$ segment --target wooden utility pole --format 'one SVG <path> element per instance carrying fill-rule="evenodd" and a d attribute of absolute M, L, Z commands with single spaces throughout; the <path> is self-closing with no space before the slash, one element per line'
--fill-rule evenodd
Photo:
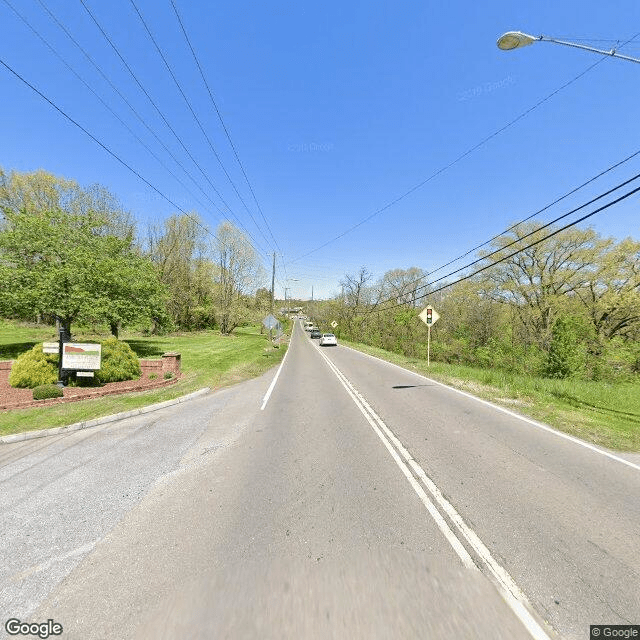
<path fill-rule="evenodd" d="M 271 289 L 271 296 L 270 313 L 273 317 L 274 307 L 274 292 L 275 276 L 276 258 L 276 254 L 274 251 L 273 256 L 272 278 Z M 270 340 L 273 340 L 272 332 L 272 328 L 270 328 L 269 331 Z"/>

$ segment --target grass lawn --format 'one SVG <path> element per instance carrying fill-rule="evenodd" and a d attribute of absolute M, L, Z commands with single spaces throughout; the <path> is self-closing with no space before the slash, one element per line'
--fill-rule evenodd
<path fill-rule="evenodd" d="M 119 337 L 127 342 L 140 358 L 158 358 L 167 351 L 175 351 L 181 354 L 181 369 L 184 376 L 182 380 L 165 389 L 127 394 L 46 407 L 6 411 L 0 412 L 0 435 L 64 425 L 132 409 L 177 397 L 204 387 L 218 388 L 230 385 L 259 375 L 280 362 L 286 351 L 286 344 L 278 349 L 270 347 L 267 335 L 261 335 L 258 327 L 253 326 L 236 329 L 231 336 L 221 336 L 219 332 L 207 331 L 151 337 L 124 333 Z M 55 340 L 55 331 L 51 328 L 36 326 L 20 325 L 12 322 L 0 321 L 0 360 L 13 359 L 39 342 Z M 74 329 L 74 337 L 79 341 L 90 339 L 103 339 L 109 336 Z"/>
<path fill-rule="evenodd" d="M 432 362 L 428 368 L 425 360 L 407 357 L 370 346 L 341 341 L 349 346 L 396 364 L 505 407 L 518 413 L 546 423 L 560 430 L 601 446 L 620 451 L 640 452 L 640 382 L 619 384 L 576 380 L 557 380 L 513 374 L 507 371 L 446 364 Z"/>

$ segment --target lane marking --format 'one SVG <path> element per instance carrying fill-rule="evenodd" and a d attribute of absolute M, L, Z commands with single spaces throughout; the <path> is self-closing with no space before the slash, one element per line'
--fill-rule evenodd
<path fill-rule="evenodd" d="M 290 350 L 292 345 L 293 335 L 293 330 L 290 341 L 290 342 L 286 352 L 274 378 L 271 383 L 263 399 L 263 402 L 260 411 L 264 410 L 268 402 L 282 369 Z"/>
<path fill-rule="evenodd" d="M 410 467 L 435 500 L 449 517 L 461 535 L 475 552 L 484 565 L 487 571 L 497 584 L 498 590 L 504 600 L 535 640 L 550 640 L 549 636 L 531 613 L 532 608 L 526 597 L 506 570 L 496 561 L 477 535 L 464 521 L 460 515 L 390 429 L 335 364 L 317 347 L 322 356 L 381 440 L 414 489 L 466 568 L 477 568 L 456 534 L 447 523 L 411 472 Z"/>
<path fill-rule="evenodd" d="M 427 381 L 443 387 L 508 415 L 533 426 L 574 443 L 621 463 L 634 469 L 640 472 L 640 465 L 639 465 L 589 443 L 578 438 L 557 430 L 549 426 L 526 417 L 501 406 L 480 398 L 469 393 L 453 387 L 396 364 L 347 346 L 341 345 L 345 348 L 399 369 L 404 372 L 411 374 Z"/>

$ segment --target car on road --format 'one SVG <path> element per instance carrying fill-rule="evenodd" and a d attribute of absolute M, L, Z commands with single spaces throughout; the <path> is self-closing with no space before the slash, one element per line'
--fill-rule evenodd
<path fill-rule="evenodd" d="M 337 346 L 337 339 L 335 335 L 331 333 L 325 333 L 320 336 L 319 346 Z"/>
<path fill-rule="evenodd" d="M 321 338 L 322 334 L 318 329 L 312 329 L 310 332 L 310 338 L 314 339 Z"/>

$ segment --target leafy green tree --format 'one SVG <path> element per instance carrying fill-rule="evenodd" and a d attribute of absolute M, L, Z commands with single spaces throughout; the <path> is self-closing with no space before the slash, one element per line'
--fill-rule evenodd
<path fill-rule="evenodd" d="M 70 333 L 72 322 L 81 318 L 106 320 L 111 323 L 128 321 L 153 313 L 155 301 L 160 302 L 162 293 L 150 265 L 136 255 L 130 238 L 121 238 L 104 234 L 105 219 L 90 212 L 86 214 L 70 214 L 60 210 L 33 212 L 7 210 L 0 236 L 0 311 L 6 316 L 28 317 L 37 314 L 49 314 L 58 317 L 63 329 Z"/>

